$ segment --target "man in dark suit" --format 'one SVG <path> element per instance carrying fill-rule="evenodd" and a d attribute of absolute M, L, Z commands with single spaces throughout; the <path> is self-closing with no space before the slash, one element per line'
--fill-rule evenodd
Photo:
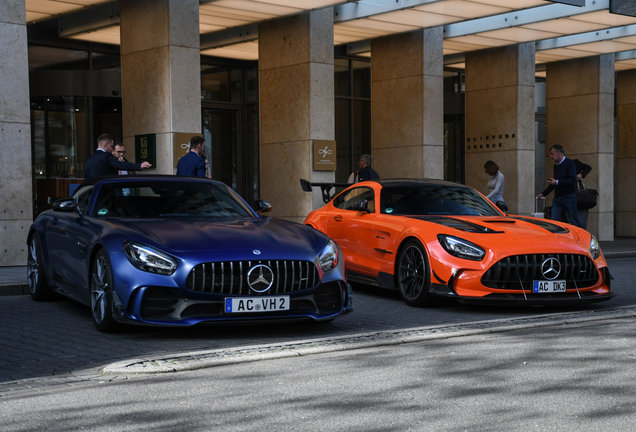
<path fill-rule="evenodd" d="M 118 142 L 114 144 L 114 147 L 112 152 L 111 152 L 113 156 L 114 157 L 121 162 L 130 162 L 125 158 L 126 152 L 126 150 L 124 144 L 120 142 Z M 127 175 L 131 174 L 131 173 L 125 170 L 118 170 L 118 174 L 121 175 Z"/>
<path fill-rule="evenodd" d="M 112 153 L 114 142 L 113 138 L 107 134 L 101 134 L 97 140 L 98 148 L 92 156 L 87 159 L 84 165 L 85 178 L 100 177 L 104 176 L 117 175 L 119 170 L 130 171 L 134 171 L 149 168 L 153 166 L 148 162 L 139 163 L 122 162 L 113 157 Z"/>
<path fill-rule="evenodd" d="M 201 156 L 204 149 L 205 143 L 204 139 L 198 135 L 191 138 L 189 145 L 190 151 L 185 155 L 179 159 L 177 166 L 177 171 L 176 175 L 181 176 L 187 176 L 205 178 L 205 161 Z"/>
<path fill-rule="evenodd" d="M 372 160 L 371 156 L 367 154 L 363 154 L 359 161 L 359 170 L 357 179 L 356 183 L 359 182 L 371 180 L 375 180 L 380 178 L 377 172 L 371 168 Z"/>
<path fill-rule="evenodd" d="M 540 198 L 547 195 L 554 190 L 556 195 L 553 200 L 551 216 L 552 220 L 560 221 L 563 213 L 566 213 L 571 224 L 581 227 L 581 224 L 578 218 L 577 211 L 576 183 L 577 179 L 577 173 L 576 166 L 573 160 L 566 158 L 564 150 L 562 146 L 557 144 L 551 147 L 549 153 L 550 157 L 555 161 L 553 177 L 548 180 L 549 185 L 536 199 Z"/>

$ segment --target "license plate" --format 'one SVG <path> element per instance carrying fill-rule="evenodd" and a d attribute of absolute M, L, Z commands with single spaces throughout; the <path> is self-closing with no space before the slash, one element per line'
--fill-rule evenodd
<path fill-rule="evenodd" d="M 283 311 L 290 309 L 290 305 L 289 296 L 277 296 L 275 297 L 253 297 L 231 298 L 225 298 L 225 313 L 251 313 L 260 312 Z"/>
<path fill-rule="evenodd" d="M 533 293 L 544 293 L 565 292 L 566 290 L 566 280 L 554 280 L 552 281 L 534 281 L 533 289 Z"/>

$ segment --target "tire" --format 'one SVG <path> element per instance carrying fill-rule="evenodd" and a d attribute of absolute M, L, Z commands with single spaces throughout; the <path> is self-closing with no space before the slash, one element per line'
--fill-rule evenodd
<path fill-rule="evenodd" d="M 47 283 L 46 278 L 42 255 L 42 249 L 37 234 L 32 234 L 29 239 L 28 244 L 27 277 L 29 291 L 31 298 L 35 301 L 43 301 L 50 300 L 53 296 L 53 292 Z"/>
<path fill-rule="evenodd" d="M 113 317 L 113 282 L 112 269 L 107 252 L 102 248 L 94 258 L 91 268 L 90 292 L 91 298 L 91 311 L 94 324 L 98 331 L 106 333 L 118 330 L 120 326 Z"/>
<path fill-rule="evenodd" d="M 425 250 L 419 241 L 415 240 L 409 240 L 403 247 L 398 260 L 398 264 L 396 270 L 396 283 L 402 299 L 410 306 L 419 307 L 423 306 L 430 301 L 430 296 L 429 292 L 430 284 L 430 274 L 428 261 Z"/>

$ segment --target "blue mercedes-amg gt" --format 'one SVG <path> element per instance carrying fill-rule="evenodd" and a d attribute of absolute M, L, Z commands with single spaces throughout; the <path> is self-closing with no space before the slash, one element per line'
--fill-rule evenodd
<path fill-rule="evenodd" d="M 338 245 L 327 236 L 307 226 L 261 215 L 272 207 L 261 199 L 255 203 L 256 212 L 225 184 L 204 179 L 169 176 L 120 176 L 84 182 L 71 197 L 55 201 L 53 209 L 42 213 L 31 226 L 28 236 L 28 281 L 31 297 L 37 301 L 46 300 L 55 291 L 90 306 L 96 329 L 105 332 L 114 330 L 122 323 L 175 326 L 188 326 L 204 322 L 225 321 L 315 320 L 327 321 L 352 310 L 352 291 L 345 278 L 344 260 Z"/>

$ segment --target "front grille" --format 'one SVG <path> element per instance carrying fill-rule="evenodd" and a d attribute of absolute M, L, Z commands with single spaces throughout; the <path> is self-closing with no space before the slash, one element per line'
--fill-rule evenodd
<path fill-rule="evenodd" d="M 597 284 L 599 279 L 598 272 L 594 263 L 589 257 L 573 254 L 529 254 L 508 257 L 501 260 L 488 269 L 481 279 L 483 285 L 490 288 L 523 291 L 531 291 L 535 280 L 545 281 L 541 267 L 543 262 L 549 258 L 557 258 L 561 265 L 561 271 L 556 280 L 566 280 L 566 289 L 584 288 L 591 287 Z"/>
<path fill-rule="evenodd" d="M 186 280 L 186 287 L 190 290 L 199 292 L 228 295 L 268 295 L 293 292 L 317 286 L 320 282 L 318 271 L 314 263 L 306 261 L 280 261 L 239 261 L 217 262 L 199 264 L 191 271 Z M 252 267 L 259 264 L 265 264 L 271 269 L 274 277 L 272 287 L 264 292 L 258 293 L 250 289 L 247 279 L 247 274 Z"/>
<path fill-rule="evenodd" d="M 152 317 L 157 318 L 157 317 L 171 314 L 175 309 L 173 306 L 178 302 L 179 297 L 164 289 L 151 287 L 146 290 L 142 300 L 140 312 L 142 318 L 147 319 Z"/>

